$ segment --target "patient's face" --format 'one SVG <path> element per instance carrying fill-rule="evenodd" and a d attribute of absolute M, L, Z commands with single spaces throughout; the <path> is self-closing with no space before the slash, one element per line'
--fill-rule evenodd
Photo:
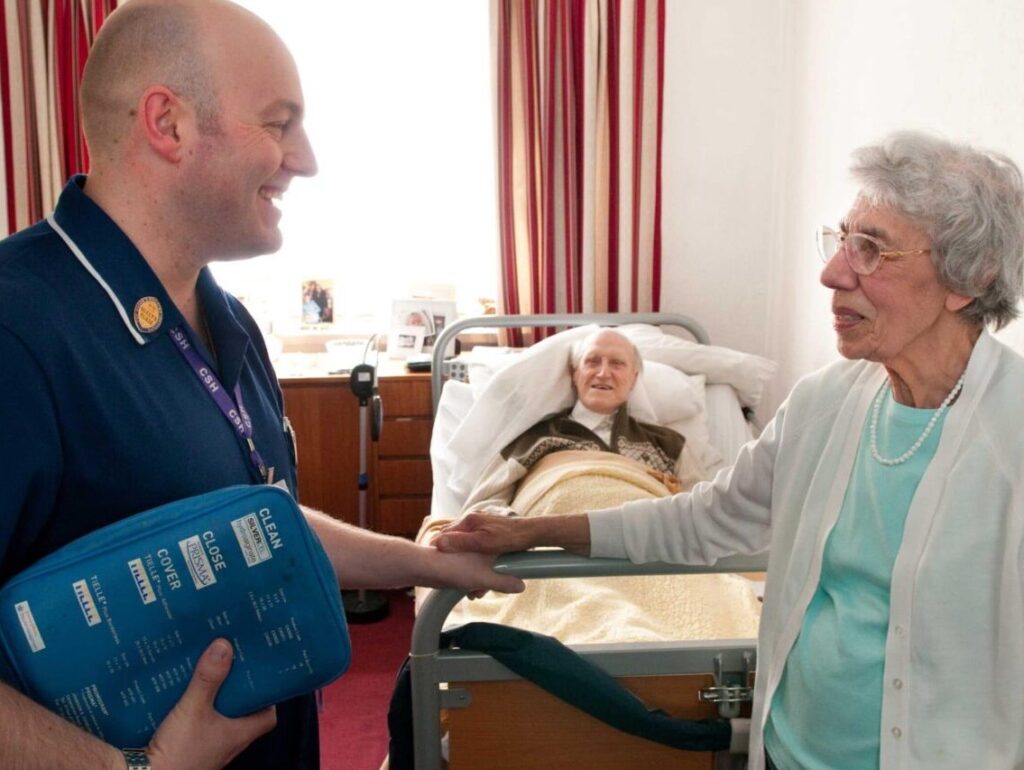
<path fill-rule="evenodd" d="M 573 382 L 579 399 L 585 407 L 595 412 L 606 414 L 613 412 L 626 402 L 637 379 L 638 371 L 631 344 L 617 332 L 603 331 L 594 336 L 585 351 L 579 366 L 573 373 Z"/>

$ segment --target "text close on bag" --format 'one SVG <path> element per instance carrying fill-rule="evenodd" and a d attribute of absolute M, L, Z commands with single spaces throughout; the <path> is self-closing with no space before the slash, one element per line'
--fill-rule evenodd
<path fill-rule="evenodd" d="M 96 531 L 50 554 L 0 588 L 0 637 L 7 662 L 21 680 L 14 683 L 36 701 L 114 745 L 144 745 L 184 691 L 200 654 L 217 636 L 231 640 L 235 651 L 233 666 L 214 703 L 218 711 L 232 718 L 319 688 L 343 674 L 350 661 L 350 646 L 336 578 L 325 552 L 289 493 L 272 486 L 237 486 L 161 506 Z"/>

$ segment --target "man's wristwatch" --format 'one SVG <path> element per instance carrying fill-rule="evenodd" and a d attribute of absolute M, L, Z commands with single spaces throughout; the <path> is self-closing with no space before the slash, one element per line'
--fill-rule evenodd
<path fill-rule="evenodd" d="M 125 758 L 127 770 L 152 770 L 151 762 L 145 749 L 137 748 L 123 748 L 121 750 Z"/>

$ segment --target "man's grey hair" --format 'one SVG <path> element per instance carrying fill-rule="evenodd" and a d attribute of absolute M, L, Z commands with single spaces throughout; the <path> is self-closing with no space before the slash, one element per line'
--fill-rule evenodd
<path fill-rule="evenodd" d="M 632 352 L 635 366 L 639 375 L 643 372 L 643 359 L 637 346 L 625 335 L 611 327 L 604 327 L 573 342 L 570 351 L 570 371 L 575 372 L 579 367 L 585 355 L 589 349 L 594 339 L 600 334 L 610 332 L 618 336 L 629 345 Z"/>
<path fill-rule="evenodd" d="M 150 84 L 163 84 L 195 109 L 199 129 L 208 135 L 219 131 L 219 107 L 214 78 L 206 52 L 207 36 L 203 35 L 200 14 L 195 3 L 159 3 L 129 2 L 113 13 L 101 29 L 91 50 L 84 70 L 81 91 L 83 125 L 90 150 L 95 156 L 111 155 L 129 134 L 139 98 Z"/>
<path fill-rule="evenodd" d="M 932 242 L 931 258 L 945 288 L 974 300 L 959 313 L 974 325 L 993 324 L 998 330 L 1018 316 L 1018 304 L 1024 289 L 1024 184 L 1019 167 L 1005 155 L 951 142 L 919 132 L 894 132 L 879 143 L 854 150 L 851 172 L 868 202 L 892 207 L 924 229 Z M 902 248 L 903 244 L 892 244 L 892 248 Z"/>

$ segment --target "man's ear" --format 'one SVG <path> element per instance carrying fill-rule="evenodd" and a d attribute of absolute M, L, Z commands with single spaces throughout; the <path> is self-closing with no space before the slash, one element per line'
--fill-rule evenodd
<path fill-rule="evenodd" d="M 184 105 L 176 94 L 164 85 L 154 85 L 145 90 L 140 100 L 140 114 L 142 130 L 149 146 L 155 153 L 169 162 L 176 164 L 180 161 L 184 153 L 185 139 L 187 135 L 189 115 Z"/>

